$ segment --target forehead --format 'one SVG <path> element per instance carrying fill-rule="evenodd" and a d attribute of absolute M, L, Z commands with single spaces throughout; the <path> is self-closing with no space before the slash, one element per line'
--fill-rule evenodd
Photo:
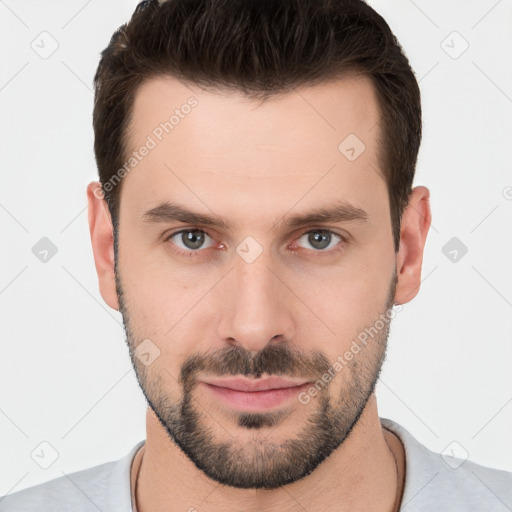
<path fill-rule="evenodd" d="M 379 106 L 370 77 L 360 74 L 328 81 L 315 86 L 296 88 L 291 92 L 277 94 L 262 102 L 245 97 L 241 92 L 218 89 L 204 90 L 194 84 L 182 82 L 172 77 L 164 76 L 148 79 L 141 84 L 135 93 L 130 131 L 130 141 L 134 143 L 144 135 L 157 131 L 160 124 L 171 120 L 173 140 L 177 140 L 191 122 L 184 122 L 189 117 L 193 117 L 194 131 L 202 130 L 212 135 L 195 141 L 205 149 L 218 149 L 220 143 L 227 143 L 232 139 L 224 140 L 225 135 L 232 136 L 235 130 L 238 142 L 271 141 L 277 134 L 281 143 L 303 147 L 304 139 L 310 139 L 315 143 L 314 136 L 319 133 L 330 134 L 324 142 L 330 145 L 349 133 L 354 133 L 366 143 L 371 143 L 377 132 L 371 133 L 379 118 Z M 190 108 L 191 101 L 196 105 Z M 164 131 L 163 136 L 170 134 Z"/>
<path fill-rule="evenodd" d="M 258 102 L 244 97 L 241 93 L 219 89 L 206 91 L 195 85 L 185 84 L 172 77 L 157 77 L 145 81 L 136 92 L 128 137 L 130 152 L 137 152 L 144 146 L 152 146 L 126 176 L 122 194 L 139 203 L 142 208 L 166 199 L 178 190 L 200 206 L 199 198 L 203 197 L 218 205 L 228 200 L 239 206 L 261 208 L 267 198 L 270 203 L 280 194 L 283 209 L 303 197 L 316 207 L 323 194 L 344 192 L 351 193 L 357 207 L 371 200 L 372 193 L 386 193 L 386 186 L 381 175 L 378 156 L 379 108 L 372 82 L 367 76 L 359 75 L 301 88 Z"/>

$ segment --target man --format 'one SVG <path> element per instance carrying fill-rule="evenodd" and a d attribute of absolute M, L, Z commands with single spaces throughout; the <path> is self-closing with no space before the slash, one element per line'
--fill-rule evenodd
<path fill-rule="evenodd" d="M 132 362 L 147 403 L 147 439 L 137 444 L 122 460 L 91 468 L 2 498 L 0 510 L 273 511 L 505 510 L 512 507 L 512 475 L 466 461 L 456 472 L 397 423 L 379 418 L 374 390 L 385 355 L 390 322 L 399 307 L 413 299 L 419 291 L 423 251 L 431 219 L 428 189 L 411 186 L 421 137 L 420 93 L 409 63 L 384 20 L 361 1 L 154 1 L 140 3 L 130 22 L 115 33 L 98 67 L 94 113 L 95 150 L 101 182 L 88 185 L 90 231 L 101 294 L 108 305 L 122 313 Z"/>

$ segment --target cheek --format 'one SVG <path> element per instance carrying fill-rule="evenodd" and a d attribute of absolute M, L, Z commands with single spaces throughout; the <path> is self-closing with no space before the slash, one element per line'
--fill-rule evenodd
<path fill-rule="evenodd" d="M 181 270 L 175 265 L 160 261 L 148 254 L 127 251 L 119 261 L 119 267 L 124 295 L 124 301 L 129 314 L 130 326 L 137 340 L 148 338 L 154 341 L 164 353 L 170 353 L 174 359 L 187 354 L 190 349 L 190 340 L 204 340 L 208 331 L 208 318 L 201 314 L 207 301 L 205 299 L 215 282 L 215 277 L 212 272 L 208 275 L 198 269 L 195 273 L 190 268 Z M 197 348 L 196 341 L 193 346 Z"/>
<path fill-rule="evenodd" d="M 387 301 L 392 283 L 394 265 L 392 257 L 374 257 L 371 252 L 364 256 L 362 252 L 346 258 L 338 265 L 329 269 L 318 270 L 311 274 L 304 272 L 295 281 L 294 291 L 304 302 L 321 322 L 308 315 L 298 321 L 309 335 L 305 337 L 313 340 L 320 335 L 325 341 L 318 348 L 333 358 L 344 352 L 358 334 L 371 325 L 386 311 Z"/>

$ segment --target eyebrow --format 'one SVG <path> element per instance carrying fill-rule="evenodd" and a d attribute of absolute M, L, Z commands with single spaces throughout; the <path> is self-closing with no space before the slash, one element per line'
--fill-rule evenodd
<path fill-rule="evenodd" d="M 329 222 L 364 221 L 368 221 L 368 214 L 360 208 L 345 202 L 341 201 L 337 203 L 323 207 L 319 207 L 299 214 L 295 214 L 291 216 L 284 215 L 273 224 L 272 231 L 276 231 L 284 227 L 292 229 L 306 225 Z M 206 214 L 192 211 L 182 205 L 166 201 L 148 210 L 142 214 L 143 223 L 152 224 L 176 221 L 189 224 L 201 225 L 219 229 L 229 230 L 230 226 L 221 218 L 215 215 Z"/>

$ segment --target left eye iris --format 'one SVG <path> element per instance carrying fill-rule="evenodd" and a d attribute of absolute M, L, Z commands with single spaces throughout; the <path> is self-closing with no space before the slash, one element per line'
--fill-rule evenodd
<path fill-rule="evenodd" d="M 341 240 L 341 237 L 332 232 L 328 230 L 315 230 L 307 233 L 302 236 L 299 240 L 306 238 L 308 243 L 316 249 L 321 250 L 325 249 L 330 247 L 332 241 L 336 242 L 333 237 L 337 238 Z"/>

